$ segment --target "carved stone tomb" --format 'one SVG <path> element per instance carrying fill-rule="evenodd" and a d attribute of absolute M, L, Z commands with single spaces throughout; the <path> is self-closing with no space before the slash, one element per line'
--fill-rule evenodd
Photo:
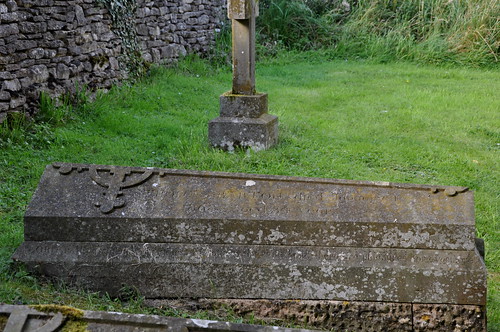
<path fill-rule="evenodd" d="M 123 286 L 135 286 L 146 298 L 210 298 L 214 299 L 327 300 L 387 303 L 472 305 L 484 312 L 486 300 L 486 268 L 476 245 L 473 193 L 466 188 L 275 176 L 75 164 L 54 164 L 47 167 L 25 215 L 25 241 L 15 253 L 13 259 L 26 263 L 30 270 L 91 289 L 117 295 Z"/>

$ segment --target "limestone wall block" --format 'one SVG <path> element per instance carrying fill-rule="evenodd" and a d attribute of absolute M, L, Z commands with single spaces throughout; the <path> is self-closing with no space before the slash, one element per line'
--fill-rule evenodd
<path fill-rule="evenodd" d="M 33 59 L 40 59 L 44 57 L 46 53 L 44 49 L 42 48 L 35 48 L 28 51 L 28 56 Z"/>
<path fill-rule="evenodd" d="M 18 23 L 17 25 L 16 23 L 10 24 L 3 24 L 3 22 L 0 26 L 0 38 L 6 37 L 10 35 L 20 34 L 19 33 Z"/>
<path fill-rule="evenodd" d="M 4 80 L 3 84 L 2 85 L 2 90 L 6 91 L 10 91 L 13 92 L 21 90 L 21 86 L 20 81 L 16 78 L 17 79 L 9 80 Z"/>
<path fill-rule="evenodd" d="M 52 31 L 59 30 L 60 30 L 67 26 L 67 22 L 63 21 L 50 20 L 47 25 L 47 29 Z"/>
<path fill-rule="evenodd" d="M 38 23 L 30 22 L 22 22 L 18 25 L 20 33 L 27 33 L 29 34 L 46 32 L 47 30 L 47 23 L 43 22 Z"/>
<path fill-rule="evenodd" d="M 0 123 L 1 123 L 6 120 L 7 115 L 6 111 L 9 110 L 10 106 L 10 103 L 0 102 L 0 112 L 4 112 L 2 113 L 0 113 Z"/>
<path fill-rule="evenodd" d="M 11 94 L 7 91 L 1 90 L 0 93 L 0 101 L 9 101 L 11 97 Z"/>
<path fill-rule="evenodd" d="M 17 12 L 8 12 L 10 13 L 6 13 L 0 14 L 0 22 L 5 23 L 3 22 L 7 23 L 18 22 L 19 20 L 19 18 Z"/>
<path fill-rule="evenodd" d="M 15 0 L 7 0 L 5 3 L 5 4 L 7 7 L 9 11 L 13 12 L 18 10 L 18 6 Z"/>
<path fill-rule="evenodd" d="M 44 65 L 32 65 L 30 69 L 29 75 L 31 79 L 32 79 L 34 83 L 42 83 L 47 81 L 49 77 L 49 73 L 47 67 Z"/>
<path fill-rule="evenodd" d="M 11 109 L 14 109 L 24 105 L 26 102 L 26 97 L 22 95 L 19 96 L 15 98 L 12 98 L 9 105 Z"/>
<path fill-rule="evenodd" d="M 3 80 L 10 80 L 15 78 L 15 76 L 11 73 L 7 71 L 0 71 L 0 79 Z"/>

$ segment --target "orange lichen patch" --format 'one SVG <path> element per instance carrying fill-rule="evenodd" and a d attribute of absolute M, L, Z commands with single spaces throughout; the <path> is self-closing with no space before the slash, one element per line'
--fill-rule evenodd
<path fill-rule="evenodd" d="M 428 315 L 424 315 L 420 318 L 425 321 L 429 321 L 431 318 L 432 317 Z"/>

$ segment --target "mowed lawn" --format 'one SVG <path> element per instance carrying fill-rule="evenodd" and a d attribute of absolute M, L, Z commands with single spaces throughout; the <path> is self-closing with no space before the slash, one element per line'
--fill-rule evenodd
<path fill-rule="evenodd" d="M 9 257 L 23 239 L 22 215 L 45 166 L 55 161 L 81 163 L 90 163 L 284 175 L 456 186 L 466 186 L 475 192 L 477 235 L 486 241 L 486 264 L 489 271 L 488 318 L 489 330 L 500 330 L 500 222 L 499 218 L 500 132 L 500 70 L 432 66 L 402 63 L 379 64 L 359 61 L 327 61 L 319 57 L 291 56 L 277 61 L 257 64 L 257 90 L 269 94 L 269 111 L 279 117 L 280 144 L 267 151 L 239 151 L 228 153 L 211 148 L 208 143 L 207 122 L 218 116 L 218 96 L 231 88 L 231 73 L 227 70 L 216 70 L 198 60 L 183 61 L 176 69 L 154 69 L 150 77 L 131 87 L 125 85 L 99 97 L 95 102 L 86 106 L 87 114 L 79 114 L 65 124 L 54 127 L 40 125 L 33 127 L 39 134 L 27 133 L 20 138 L 4 139 L 0 149 L 0 302 L 15 303 L 31 303 L 46 302 L 54 298 L 66 304 L 95 309 L 95 303 L 112 303 L 99 308 L 123 310 L 111 299 L 90 300 L 89 295 L 38 282 L 22 271 L 11 267 Z M 134 311 L 148 310 L 139 306 Z"/>

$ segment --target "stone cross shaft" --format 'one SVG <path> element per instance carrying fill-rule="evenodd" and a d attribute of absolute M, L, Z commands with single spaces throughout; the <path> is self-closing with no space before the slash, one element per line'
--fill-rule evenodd
<path fill-rule="evenodd" d="M 232 22 L 232 48 L 233 70 L 233 79 L 232 94 L 252 95 L 255 94 L 255 21 L 259 11 L 257 0 L 228 0 L 228 16 Z"/>

